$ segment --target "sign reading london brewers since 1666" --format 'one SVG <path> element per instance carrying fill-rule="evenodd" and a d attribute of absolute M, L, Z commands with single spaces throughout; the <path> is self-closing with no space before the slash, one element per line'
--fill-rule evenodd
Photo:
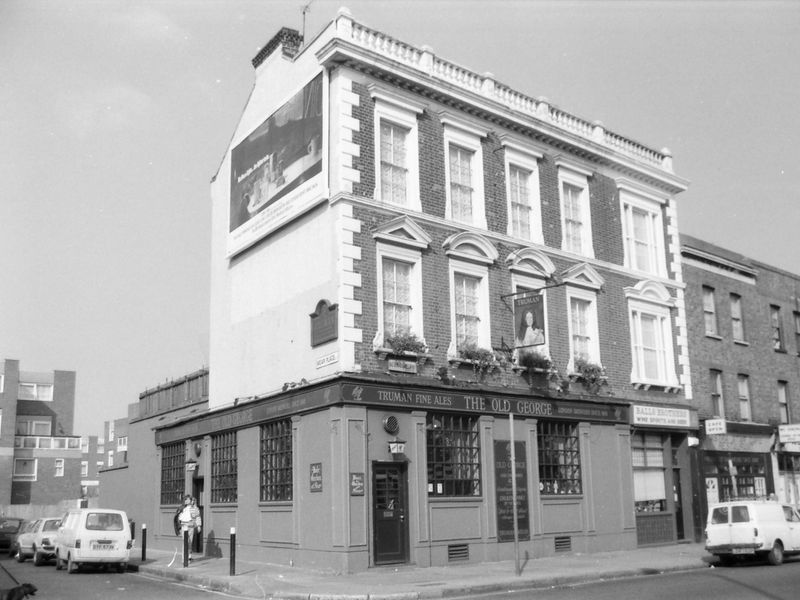
<path fill-rule="evenodd" d="M 514 541 L 514 527 L 513 498 L 510 441 L 494 440 L 497 528 L 497 541 Z M 530 540 L 529 523 L 526 452 L 524 441 L 515 441 L 515 456 L 517 508 L 518 540 Z"/>

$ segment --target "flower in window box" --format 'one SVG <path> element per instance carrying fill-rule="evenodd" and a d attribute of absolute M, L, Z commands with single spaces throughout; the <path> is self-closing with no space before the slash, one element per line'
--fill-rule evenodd
<path fill-rule="evenodd" d="M 582 357 L 576 357 L 574 361 L 574 377 L 582 381 L 585 388 L 591 393 L 597 393 L 600 387 L 607 384 L 607 379 L 604 368 L 600 364 L 592 362 Z"/>
<path fill-rule="evenodd" d="M 411 332 L 402 332 L 385 338 L 386 345 L 391 349 L 393 353 L 400 355 L 410 353 L 417 355 L 420 354 L 427 354 L 428 348 L 426 343 L 415 334 Z"/>
<path fill-rule="evenodd" d="M 471 364 L 478 381 L 484 381 L 485 377 L 498 366 L 497 356 L 493 350 L 480 347 L 475 344 L 465 344 L 459 348 L 459 354 L 460 360 Z"/>

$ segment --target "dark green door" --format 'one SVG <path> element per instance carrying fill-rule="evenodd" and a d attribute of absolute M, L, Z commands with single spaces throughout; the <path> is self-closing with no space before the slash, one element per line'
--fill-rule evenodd
<path fill-rule="evenodd" d="M 373 535 L 374 561 L 375 565 L 394 563 L 403 563 L 408 561 L 408 529 L 406 517 L 407 507 L 407 473 L 405 463 L 374 463 L 372 492 L 373 500 Z"/>

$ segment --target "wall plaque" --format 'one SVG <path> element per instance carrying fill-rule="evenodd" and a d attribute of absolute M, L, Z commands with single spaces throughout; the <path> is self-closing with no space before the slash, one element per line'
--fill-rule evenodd
<path fill-rule="evenodd" d="M 322 492 L 323 488 L 322 467 L 322 463 L 310 463 L 310 492 Z"/>
<path fill-rule="evenodd" d="M 310 318 L 310 342 L 312 347 L 337 339 L 338 335 L 338 304 L 330 304 L 326 299 L 321 299 L 317 304 L 315 311 L 309 314 Z"/>
<path fill-rule="evenodd" d="M 350 472 L 350 496 L 365 496 L 364 473 L 360 472 Z"/>

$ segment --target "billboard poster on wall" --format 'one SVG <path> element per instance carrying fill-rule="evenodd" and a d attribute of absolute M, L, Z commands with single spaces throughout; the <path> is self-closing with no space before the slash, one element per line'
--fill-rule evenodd
<path fill-rule="evenodd" d="M 546 341 L 544 318 L 543 299 L 541 294 L 536 292 L 530 292 L 514 299 L 515 346 L 519 353 L 534 351 L 536 346 L 544 345 Z"/>
<path fill-rule="evenodd" d="M 323 98 L 322 74 L 319 74 L 273 113 L 245 139 L 232 149 L 231 159 L 230 206 L 228 250 L 229 256 L 243 249 L 313 206 L 323 197 L 324 189 L 322 178 Z"/>

